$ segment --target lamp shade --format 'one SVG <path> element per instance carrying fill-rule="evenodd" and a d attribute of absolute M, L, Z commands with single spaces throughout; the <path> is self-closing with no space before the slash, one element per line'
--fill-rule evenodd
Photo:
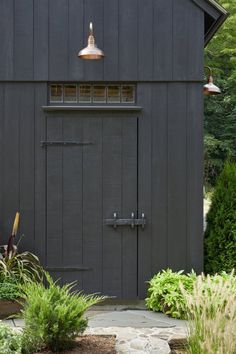
<path fill-rule="evenodd" d="M 204 85 L 204 91 L 203 91 L 205 95 L 217 95 L 221 94 L 221 89 L 217 86 L 214 84 L 213 80 L 212 69 L 208 66 L 204 67 L 209 70 L 209 74 L 208 83 Z"/>
<path fill-rule="evenodd" d="M 88 44 L 86 47 L 79 51 L 78 56 L 78 57 L 82 59 L 95 60 L 102 59 L 104 56 L 104 54 L 102 50 L 98 48 L 96 44 L 95 43 L 95 39 L 93 33 L 93 25 L 91 21 L 90 26 L 90 33 L 88 39 Z"/>

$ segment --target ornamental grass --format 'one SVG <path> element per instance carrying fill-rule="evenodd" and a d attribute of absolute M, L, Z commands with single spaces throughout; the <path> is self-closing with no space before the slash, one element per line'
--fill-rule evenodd
<path fill-rule="evenodd" d="M 236 354 L 236 278 L 232 272 L 228 277 L 223 277 L 218 275 L 212 276 L 199 276 L 194 285 L 192 294 L 189 294 L 182 286 L 182 291 L 185 298 L 188 312 L 189 322 L 189 337 L 188 354 Z"/>

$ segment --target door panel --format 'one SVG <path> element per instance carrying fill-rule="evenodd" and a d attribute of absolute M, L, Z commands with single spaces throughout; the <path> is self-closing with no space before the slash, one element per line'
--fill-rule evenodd
<path fill-rule="evenodd" d="M 47 155 L 47 244 L 46 251 L 47 267 L 57 275 L 61 275 L 64 282 L 79 280 L 79 287 L 87 292 L 98 292 L 120 298 L 137 298 L 137 228 L 133 229 L 129 226 L 120 226 L 115 229 L 104 224 L 104 219 L 112 218 L 115 211 L 120 218 L 129 218 L 133 211 L 137 216 L 137 119 L 129 117 L 119 117 L 85 116 L 69 116 L 47 117 L 47 141 L 67 142 L 76 141 L 90 143 L 92 145 L 65 145 L 59 144 L 46 147 Z"/>

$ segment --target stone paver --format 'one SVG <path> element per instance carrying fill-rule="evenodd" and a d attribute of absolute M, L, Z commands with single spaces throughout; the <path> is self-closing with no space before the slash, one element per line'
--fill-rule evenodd
<path fill-rule="evenodd" d="M 90 327 L 86 330 L 86 334 L 111 334 L 116 335 L 116 346 L 117 354 L 129 354 L 133 353 L 138 354 L 170 354 L 170 348 L 168 344 L 168 340 L 179 335 L 186 336 L 186 330 L 184 327 L 166 328 L 164 332 L 162 328 L 153 328 L 149 329 L 145 328 L 121 327 Z"/>
<path fill-rule="evenodd" d="M 165 315 L 160 313 L 156 313 L 144 310 L 128 310 L 126 311 L 112 311 L 99 314 L 97 313 L 89 319 L 89 327 L 86 332 L 92 334 L 112 334 L 116 335 L 116 348 L 118 354 L 169 354 L 170 352 L 170 348 L 167 342 L 173 337 L 187 337 L 187 330 L 186 321 L 182 321 L 170 318 Z"/>
<path fill-rule="evenodd" d="M 85 333 L 86 334 L 107 334 L 116 335 L 116 346 L 117 354 L 170 354 L 171 352 L 168 342 L 173 338 L 187 338 L 187 327 L 185 321 L 175 320 L 166 316 L 163 314 L 142 310 L 128 310 L 126 311 L 97 311 L 92 313 L 88 313 L 89 325 Z M 10 320 L 3 321 L 18 330 L 20 330 L 23 325 L 23 321 L 19 319 Z"/>

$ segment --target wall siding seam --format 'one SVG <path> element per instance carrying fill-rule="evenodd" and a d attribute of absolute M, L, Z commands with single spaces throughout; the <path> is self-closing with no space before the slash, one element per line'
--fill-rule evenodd
<path fill-rule="evenodd" d="M 166 157 L 167 161 L 166 168 L 167 188 L 166 195 L 167 193 L 166 199 L 167 197 L 166 210 L 167 214 L 166 223 L 167 221 L 166 229 L 167 245 L 166 252 L 166 256 L 167 264 L 169 264 L 169 84 L 167 84 L 166 87 L 166 104 L 167 108 L 166 125 L 166 142 L 167 140 L 166 146 L 167 150 L 166 153 Z"/>
<path fill-rule="evenodd" d="M 187 270 L 189 266 L 188 257 L 188 230 L 188 217 L 189 213 L 188 208 L 188 182 L 189 184 L 188 177 L 188 170 L 189 166 L 188 153 L 188 126 L 189 122 L 188 111 L 188 101 L 189 91 L 187 87 L 187 85 L 185 85 L 186 104 L 185 115 L 185 153 L 186 167 L 185 176 L 186 180 L 185 191 L 186 195 L 185 196 L 185 210 L 186 216 L 185 214 L 186 220 L 185 227 L 186 239 L 185 244 L 186 250 L 185 255 L 186 253 L 186 257 L 185 262 L 186 266 L 185 270 Z"/>

